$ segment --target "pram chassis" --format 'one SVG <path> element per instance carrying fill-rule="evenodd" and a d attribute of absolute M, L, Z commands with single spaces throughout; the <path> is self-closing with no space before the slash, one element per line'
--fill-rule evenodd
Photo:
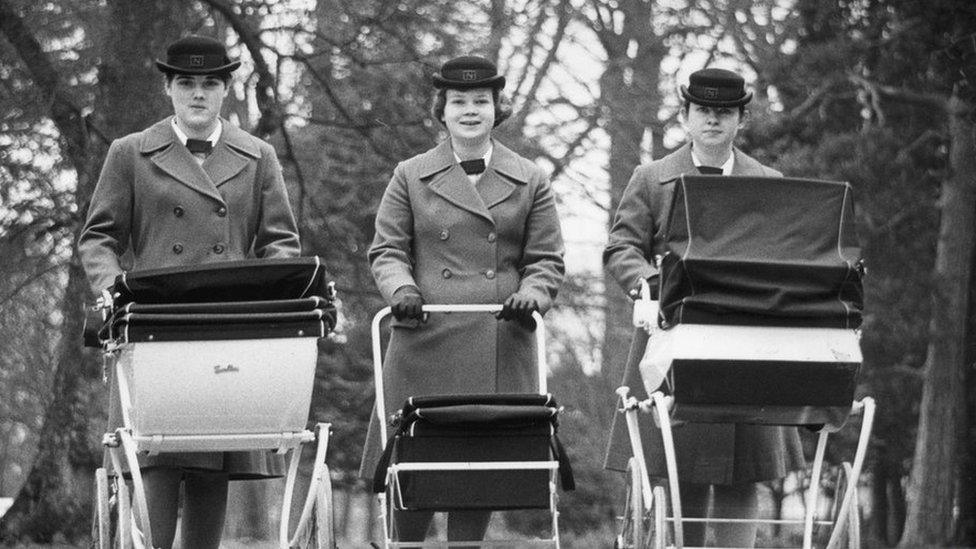
<path fill-rule="evenodd" d="M 380 510 L 385 548 L 418 547 L 438 548 L 443 547 L 548 547 L 559 548 L 557 496 L 556 489 L 558 461 L 551 459 L 546 461 L 427 462 L 422 463 L 390 464 L 386 476 L 386 491 L 377 494 Z M 547 539 L 529 540 L 507 540 L 449 541 L 399 542 L 394 540 L 393 510 L 404 507 L 400 488 L 399 473 L 425 471 L 491 471 L 495 470 L 549 470 L 549 508 L 551 520 L 551 537 Z M 371 328 L 376 408 L 382 443 L 385 447 L 388 441 L 382 367 L 381 322 L 392 313 L 391 307 L 385 307 L 374 315 Z M 538 372 L 537 382 L 540 395 L 547 393 L 547 369 L 544 322 L 541 315 L 534 311 L 533 316 L 536 323 L 536 361 Z M 453 304 L 449 305 L 424 305 L 421 310 L 425 313 L 476 313 L 495 314 L 503 307 L 497 304 Z"/>
<path fill-rule="evenodd" d="M 334 547 L 332 492 L 329 470 L 326 461 L 331 423 L 317 423 L 315 432 L 305 429 L 294 431 L 222 434 L 158 435 L 142 435 L 135 431 L 130 411 L 132 396 L 127 376 L 116 371 L 115 379 L 118 396 L 121 402 L 122 427 L 104 435 L 102 441 L 110 458 L 108 466 L 96 470 L 96 505 L 93 538 L 100 549 L 113 547 L 136 548 L 154 547 L 143 478 L 137 455 L 140 451 L 152 455 L 161 452 L 208 452 L 258 450 L 274 450 L 280 454 L 291 452 L 286 478 L 278 537 L 278 547 L 317 547 L 330 549 Z M 316 442 L 315 462 L 303 508 L 293 535 L 289 536 L 290 514 L 302 444 Z M 117 362 L 120 351 L 126 345 L 109 342 L 104 346 L 105 363 Z M 131 487 L 123 480 L 126 467 L 131 481 Z M 314 530 L 315 539 L 310 539 Z"/>
<path fill-rule="evenodd" d="M 842 463 L 842 472 L 846 478 L 846 485 L 839 505 L 835 504 L 834 514 L 837 520 L 816 520 L 819 490 L 827 439 L 832 429 L 824 427 L 818 431 L 818 440 L 805 505 L 804 520 L 772 519 L 685 518 L 682 513 L 677 465 L 671 427 L 670 411 L 673 407 L 673 398 L 660 391 L 654 391 L 648 399 L 640 401 L 629 395 L 629 387 L 623 386 L 616 390 L 620 404 L 620 411 L 624 413 L 633 456 L 628 465 L 632 473 L 631 482 L 639 481 L 639 489 L 633 488 L 628 495 L 628 508 L 646 510 L 653 513 L 653 539 L 645 541 L 640 530 L 646 518 L 634 516 L 621 518 L 631 521 L 629 541 L 618 537 L 617 546 L 625 547 L 683 548 L 683 522 L 746 522 L 770 524 L 804 524 L 803 549 L 812 549 L 814 525 L 833 526 L 827 548 L 838 547 L 844 534 L 848 535 L 848 547 L 859 547 L 859 518 L 857 502 L 857 484 L 863 465 L 874 419 L 875 403 L 871 396 L 853 402 L 851 415 L 862 415 L 861 429 L 853 464 Z M 660 486 L 652 487 L 645 465 L 645 458 L 638 425 L 638 412 L 651 413 L 661 431 L 668 474 L 668 489 L 670 501 L 665 500 L 665 490 Z M 667 543 L 667 523 L 673 527 L 672 544 Z M 666 509 L 670 503 L 671 516 L 667 516 Z"/>

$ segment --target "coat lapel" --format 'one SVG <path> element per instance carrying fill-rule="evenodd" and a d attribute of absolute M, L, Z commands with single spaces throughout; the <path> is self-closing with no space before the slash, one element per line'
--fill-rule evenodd
<path fill-rule="evenodd" d="M 524 185 L 528 182 L 529 176 L 524 169 L 515 153 L 503 145 L 493 140 L 493 149 L 490 161 L 486 171 L 478 183 L 480 193 L 489 209 L 504 201 L 510 197 L 518 184 Z"/>
<path fill-rule="evenodd" d="M 181 183 L 205 195 L 222 202 L 222 197 L 211 179 L 194 157 L 185 147 L 181 146 L 171 126 L 171 117 L 155 124 L 146 130 L 141 149 L 142 154 L 150 156 L 150 160 L 163 171 Z"/>
<path fill-rule="evenodd" d="M 697 173 L 697 170 L 692 159 L 690 143 L 686 143 L 680 148 L 664 158 L 663 157 L 658 180 L 659 183 L 665 183 L 673 181 L 684 174 L 693 173 Z"/>
<path fill-rule="evenodd" d="M 250 161 L 259 157 L 259 150 L 254 144 L 251 137 L 242 130 L 222 119 L 223 128 L 220 139 L 211 153 L 203 163 L 202 167 L 209 176 L 215 187 L 219 187 L 245 169 Z"/>
<path fill-rule="evenodd" d="M 421 167 L 420 176 L 422 180 L 426 181 L 431 191 L 457 206 L 495 223 L 480 195 L 460 166 L 455 160 L 453 150 L 448 139 L 423 156 L 424 163 Z"/>
<path fill-rule="evenodd" d="M 687 143 L 663 159 L 658 178 L 659 183 L 666 183 L 674 180 L 684 174 L 698 174 L 697 170 L 692 159 L 690 143 Z M 755 160 L 738 149 L 734 147 L 733 152 L 734 158 L 732 175 L 763 175 L 762 166 Z"/>
<path fill-rule="evenodd" d="M 735 158 L 733 164 L 732 175 L 746 175 L 750 176 L 757 175 L 763 175 L 763 167 L 759 162 L 744 153 L 737 148 L 733 148 L 733 153 Z"/>

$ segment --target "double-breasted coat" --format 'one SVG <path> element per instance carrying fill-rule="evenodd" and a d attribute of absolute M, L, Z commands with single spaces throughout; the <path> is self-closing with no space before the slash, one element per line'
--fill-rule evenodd
<path fill-rule="evenodd" d="M 674 440 L 681 481 L 708 484 L 736 484 L 781 478 L 790 471 L 803 468 L 804 464 L 798 433 L 795 428 L 772 427 L 740 424 L 700 424 L 688 423 L 674 428 Z M 658 273 L 652 258 L 664 253 L 665 226 L 676 180 L 682 173 L 698 173 L 692 159 L 690 143 L 665 157 L 636 168 L 622 196 L 612 224 L 603 259 L 605 267 L 625 291 L 638 288 L 640 281 Z M 620 414 L 614 414 L 605 465 L 608 469 L 625 470 L 627 461 L 632 455 L 626 424 Z M 662 478 L 667 472 L 660 432 L 648 418 L 640 422 L 641 436 L 649 473 Z M 649 339 L 646 331 L 638 329 L 633 337 L 622 384 L 628 386 L 637 399 L 648 398 L 637 367 Z M 765 166 L 735 148 L 732 175 L 783 176 L 780 172 Z"/>
<path fill-rule="evenodd" d="M 551 307 L 564 274 L 563 243 L 554 200 L 548 178 L 541 168 L 494 140 L 489 164 L 477 184 L 472 183 L 457 162 L 449 139 L 433 149 L 398 165 L 379 205 L 375 224 L 375 236 L 368 254 L 374 279 L 384 299 L 390 303 L 395 290 L 408 284 L 418 287 L 426 304 L 503 303 L 513 292 L 536 299 L 542 314 Z M 432 314 L 426 323 L 392 320 L 390 342 L 383 362 L 386 415 L 394 413 L 410 395 L 537 392 L 534 334 L 516 321 L 499 321 L 489 314 Z M 361 474 L 371 477 L 379 449 L 379 430 L 375 413 L 370 426 Z"/>
<path fill-rule="evenodd" d="M 272 146 L 223 120 L 221 135 L 208 157 L 200 164 L 174 134 L 171 116 L 140 132 L 117 139 L 110 146 L 79 241 L 79 252 L 91 287 L 96 295 L 113 284 L 116 276 L 124 271 L 199 264 L 256 257 L 295 257 L 301 254 L 297 226 L 289 204 L 280 166 Z M 139 461 L 146 466 L 166 465 L 226 471 L 234 479 L 278 475 L 283 470 L 281 459 L 267 452 L 230 452 L 226 453 L 181 453 L 163 454 Z M 117 397 L 112 393 L 109 413 L 111 425 L 121 425 Z"/>

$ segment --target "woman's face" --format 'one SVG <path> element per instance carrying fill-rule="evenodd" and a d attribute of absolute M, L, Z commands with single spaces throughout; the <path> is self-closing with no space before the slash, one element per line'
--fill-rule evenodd
<path fill-rule="evenodd" d="M 446 101 L 444 110 L 443 121 L 449 133 L 453 139 L 460 139 L 473 142 L 478 142 L 487 140 L 494 125 L 495 117 L 495 107 L 491 88 L 476 88 L 468 90 L 447 89 L 445 95 Z"/>
<path fill-rule="evenodd" d="M 181 128 L 192 137 L 202 136 L 213 131 L 220 113 L 223 100 L 228 94 L 229 89 L 219 77 L 212 75 L 181 75 L 175 76 L 165 87 L 166 93 L 171 99 L 177 121 Z"/>
<path fill-rule="evenodd" d="M 692 103 L 685 115 L 683 125 L 686 132 L 696 147 L 713 148 L 720 150 L 731 149 L 734 140 L 743 123 L 738 107 L 710 107 Z"/>

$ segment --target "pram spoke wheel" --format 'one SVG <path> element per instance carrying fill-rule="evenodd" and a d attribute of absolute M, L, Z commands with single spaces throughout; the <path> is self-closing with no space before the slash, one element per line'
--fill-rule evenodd
<path fill-rule="evenodd" d="M 323 482 L 319 487 L 317 498 L 317 505 L 316 520 L 318 549 L 335 549 L 333 493 L 331 482 Z M 326 465 L 324 473 L 326 480 L 330 478 L 329 470 Z"/>
<path fill-rule="evenodd" d="M 654 487 L 651 501 L 646 501 L 642 491 L 642 481 L 643 469 L 633 456 L 628 462 L 628 467 L 625 493 L 624 514 L 618 518 L 619 524 L 618 534 L 614 544 L 615 549 L 655 549 L 663 547 L 664 539 L 664 516 L 665 493 L 662 487 Z"/>
<path fill-rule="evenodd" d="M 95 473 L 95 478 L 96 504 L 93 519 L 92 546 L 98 549 L 111 549 L 112 545 L 112 523 L 108 474 L 105 468 L 98 468 Z"/>
<path fill-rule="evenodd" d="M 837 549 L 841 548 L 856 549 L 861 548 L 860 531 L 860 523 L 859 500 L 856 486 L 850 486 L 850 480 L 853 475 L 852 465 L 848 462 L 843 462 L 838 471 L 836 490 L 831 508 L 831 519 L 834 530 L 837 530 L 828 546 L 829 549 Z M 848 490 L 851 490 L 851 496 L 848 504 L 844 505 L 845 496 Z"/>

